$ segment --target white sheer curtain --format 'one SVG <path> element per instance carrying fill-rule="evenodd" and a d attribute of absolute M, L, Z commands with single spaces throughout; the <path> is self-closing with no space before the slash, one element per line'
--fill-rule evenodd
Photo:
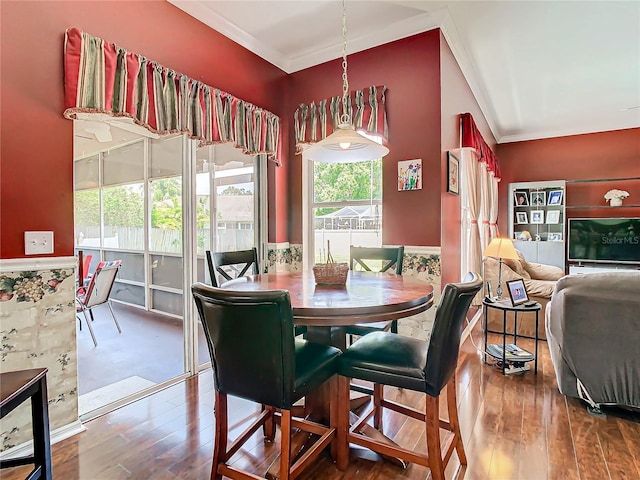
<path fill-rule="evenodd" d="M 488 245 L 491 239 L 489 224 L 489 220 L 491 207 L 491 202 L 490 173 L 487 167 L 487 163 L 483 161 L 479 162 L 478 175 L 478 179 L 480 199 L 479 223 L 480 227 L 479 231 L 481 252 L 484 251 Z"/>
<path fill-rule="evenodd" d="M 466 247 L 466 265 L 462 264 L 462 272 L 468 271 L 481 272 L 482 254 L 478 221 L 480 213 L 480 205 L 481 201 L 479 183 L 478 179 L 480 167 L 477 154 L 475 150 L 471 148 L 461 148 L 463 171 L 465 178 L 466 191 L 462 195 L 468 207 L 468 223 L 469 227 L 467 232 Z M 463 254 L 463 261 L 465 257 Z"/>
<path fill-rule="evenodd" d="M 490 195 L 489 218 L 489 223 L 490 235 L 489 242 L 494 238 L 499 236 L 499 231 L 497 226 L 498 210 L 498 195 L 499 179 L 494 176 L 496 175 L 492 172 L 488 172 L 490 173 L 490 181 L 489 185 L 490 189 Z"/>

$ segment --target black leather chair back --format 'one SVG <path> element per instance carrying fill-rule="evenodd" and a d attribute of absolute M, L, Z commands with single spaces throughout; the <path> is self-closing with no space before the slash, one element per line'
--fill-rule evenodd
<path fill-rule="evenodd" d="M 460 341 L 465 319 L 472 301 L 482 287 L 482 278 L 476 273 L 468 273 L 462 283 L 446 284 L 439 303 L 434 322 L 428 349 L 425 369 L 426 393 L 432 396 L 438 396 L 443 387 L 448 383 L 455 370 L 458 360 Z"/>
<path fill-rule="evenodd" d="M 401 275 L 403 262 L 404 250 L 404 246 L 396 247 L 360 247 L 350 246 L 350 269 L 354 270 L 355 264 L 359 265 L 366 271 L 371 271 L 370 266 L 366 264 L 365 260 L 382 260 L 387 262 L 382 265 L 380 272 L 385 272 L 395 266 L 395 273 Z"/>
<path fill-rule="evenodd" d="M 225 282 L 249 274 L 258 274 L 258 261 L 256 248 L 251 248 L 253 249 L 228 252 L 214 252 L 206 251 L 208 267 L 212 284 L 215 287 L 221 286 Z M 227 269 L 222 267 L 228 267 Z"/>
<path fill-rule="evenodd" d="M 203 326 L 212 362 L 216 390 L 221 393 L 240 397 L 259 403 L 283 408 L 290 404 L 294 387 L 295 355 L 293 318 L 289 292 L 283 290 L 248 292 L 218 289 L 199 282 L 192 286 L 192 292 Z"/>

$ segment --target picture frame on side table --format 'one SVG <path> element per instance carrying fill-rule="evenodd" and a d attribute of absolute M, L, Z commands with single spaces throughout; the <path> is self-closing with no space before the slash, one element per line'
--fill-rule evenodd
<path fill-rule="evenodd" d="M 560 210 L 548 210 L 547 213 L 546 223 L 549 224 L 557 224 L 559 223 L 560 215 Z"/>
<path fill-rule="evenodd" d="M 554 190 L 549 192 L 548 202 L 547 205 L 562 205 L 563 194 L 563 190 Z"/>
<path fill-rule="evenodd" d="M 535 210 L 531 211 L 531 224 L 543 224 L 544 222 L 544 210 Z"/>
<path fill-rule="evenodd" d="M 516 218 L 517 224 L 528 224 L 527 212 L 516 212 Z"/>
<path fill-rule="evenodd" d="M 529 299 L 523 279 L 516 279 L 518 280 L 507 281 L 506 284 L 508 292 L 513 306 L 521 305 L 529 301 Z"/>
<path fill-rule="evenodd" d="M 457 195 L 459 194 L 459 160 L 452 152 L 448 151 L 447 154 L 447 192 Z"/>

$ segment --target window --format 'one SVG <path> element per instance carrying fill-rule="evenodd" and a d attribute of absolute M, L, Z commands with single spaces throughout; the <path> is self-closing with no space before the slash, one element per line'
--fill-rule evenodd
<path fill-rule="evenodd" d="M 348 261 L 350 245 L 375 247 L 382 245 L 381 229 L 382 225 L 382 158 L 371 161 L 341 164 L 309 162 L 302 169 L 308 169 L 309 179 L 306 210 L 308 214 L 305 231 L 305 244 L 310 246 L 306 251 L 305 268 L 309 268 L 315 263 L 321 263 L 326 261 L 327 242 L 330 242 L 331 255 L 338 262 Z"/>

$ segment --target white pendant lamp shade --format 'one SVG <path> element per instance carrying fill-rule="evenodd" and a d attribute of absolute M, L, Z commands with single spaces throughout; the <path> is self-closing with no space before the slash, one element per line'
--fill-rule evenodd
<path fill-rule="evenodd" d="M 342 76 L 343 84 L 343 90 L 342 103 L 343 113 L 340 119 L 340 123 L 332 134 L 320 141 L 306 148 L 302 154 L 303 160 L 307 160 L 325 163 L 351 163 L 375 160 L 381 158 L 389 153 L 388 148 L 356 132 L 350 114 L 349 82 L 348 84 L 346 9 L 346 0 L 342 0 L 343 10 L 342 14 L 343 51 L 342 60 L 343 72 Z"/>
<path fill-rule="evenodd" d="M 381 158 L 389 153 L 389 149 L 383 145 L 371 140 L 360 134 L 348 123 L 343 123 L 330 135 L 324 139 L 310 146 L 303 151 L 303 159 L 324 163 L 352 163 L 371 160 Z"/>

